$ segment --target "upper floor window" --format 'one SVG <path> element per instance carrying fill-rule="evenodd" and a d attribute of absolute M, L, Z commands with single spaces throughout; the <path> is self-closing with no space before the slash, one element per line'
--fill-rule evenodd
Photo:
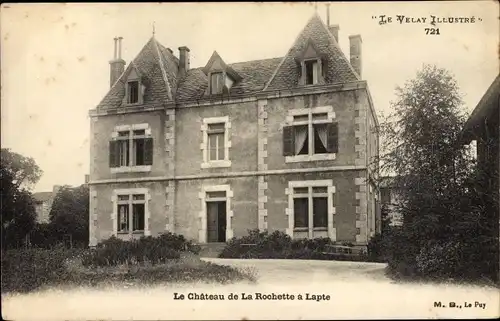
<path fill-rule="evenodd" d="M 320 107 L 309 109 L 291 111 L 289 126 L 285 126 L 283 130 L 283 135 L 284 155 L 288 157 L 288 161 L 294 161 L 289 157 L 295 157 L 297 161 L 323 159 L 320 155 L 326 155 L 326 159 L 331 159 L 330 155 L 338 152 L 338 124 L 333 122 L 334 114 L 330 107 Z"/>
<path fill-rule="evenodd" d="M 223 92 L 224 82 L 223 72 L 212 72 L 210 75 L 210 93 L 213 94 L 220 94 Z"/>
<path fill-rule="evenodd" d="M 318 78 L 319 66 L 318 62 L 315 58 L 314 60 L 308 60 L 304 62 L 305 68 L 305 84 L 308 85 L 317 84 L 318 82 Z"/>
<path fill-rule="evenodd" d="M 139 103 L 139 81 L 131 81 L 127 83 L 128 89 L 127 91 L 128 93 L 127 102 L 130 104 L 134 104 Z"/>
<path fill-rule="evenodd" d="M 203 156 L 202 168 L 215 167 L 228 167 L 232 164 L 229 158 L 229 149 L 231 145 L 230 134 L 229 130 L 231 126 L 229 121 L 229 117 L 225 116 L 225 117 L 204 118 L 202 126 L 202 135 L 203 139 L 201 147 Z"/>
<path fill-rule="evenodd" d="M 114 135 L 114 137 L 110 142 L 110 148 L 109 152 L 110 158 L 110 168 L 122 168 L 152 165 L 153 159 L 153 139 L 151 136 L 150 129 L 143 126 L 125 126 L 125 128 L 117 130 Z"/>
<path fill-rule="evenodd" d="M 216 161 L 225 159 L 225 123 L 218 123 L 214 124 L 208 124 L 207 134 L 208 138 L 209 161 Z"/>

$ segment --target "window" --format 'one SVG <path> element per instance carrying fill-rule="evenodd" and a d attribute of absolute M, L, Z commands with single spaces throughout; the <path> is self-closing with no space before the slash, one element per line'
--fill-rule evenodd
<path fill-rule="evenodd" d="M 145 129 L 133 129 L 133 125 L 132 128 L 127 127 L 127 129 L 118 131 L 115 138 L 110 143 L 110 168 L 128 167 L 152 165 L 153 157 L 153 140 L 150 134 L 147 134 Z"/>
<path fill-rule="evenodd" d="M 145 228 L 145 194 L 128 194 L 124 195 L 120 193 L 117 197 L 117 233 L 131 233 L 144 232 Z"/>
<path fill-rule="evenodd" d="M 217 124 L 209 124 L 207 132 L 208 138 L 209 161 L 225 160 L 224 140 L 225 140 L 225 123 L 219 123 Z"/>
<path fill-rule="evenodd" d="M 305 84 L 308 85 L 317 84 L 318 82 L 318 63 L 317 59 L 313 59 L 315 60 L 308 60 L 304 62 L 305 68 Z"/>
<path fill-rule="evenodd" d="M 223 90 L 224 83 L 223 74 L 222 72 L 212 72 L 210 75 L 210 93 L 213 94 L 221 94 Z"/>
<path fill-rule="evenodd" d="M 130 104 L 134 104 L 139 102 L 139 81 L 129 81 L 127 85 L 127 94 L 128 92 L 127 102 Z"/>
<path fill-rule="evenodd" d="M 308 230 L 310 227 L 318 229 L 326 229 L 328 226 L 328 186 L 323 186 L 321 187 L 302 187 L 293 189 L 294 219 L 294 229 L 297 230 L 303 229 Z"/>
<path fill-rule="evenodd" d="M 227 167 L 231 166 L 231 162 L 229 159 L 229 149 L 231 145 L 229 129 L 230 127 L 229 117 L 222 117 L 204 118 L 202 126 L 202 134 L 203 140 L 201 146 L 203 158 L 203 161 L 201 165 L 202 168 L 223 167 Z"/>
<path fill-rule="evenodd" d="M 336 231 L 333 218 L 336 212 L 334 203 L 335 187 L 332 180 L 312 180 L 308 181 L 290 181 L 285 192 L 288 196 L 288 205 L 286 210 L 286 214 L 288 218 L 288 225 L 286 232 L 289 236 L 302 238 L 303 237 L 313 238 L 320 237 L 328 237 L 335 241 L 336 237 Z"/>
<path fill-rule="evenodd" d="M 326 155 L 328 160 L 328 154 L 338 153 L 338 127 L 337 123 L 332 122 L 333 117 L 327 112 L 317 112 L 306 110 L 301 114 L 295 114 L 291 119 L 290 126 L 285 126 L 283 132 L 284 156 L 293 157 L 305 157 L 309 160 L 322 159 L 315 156 L 322 155 Z"/>

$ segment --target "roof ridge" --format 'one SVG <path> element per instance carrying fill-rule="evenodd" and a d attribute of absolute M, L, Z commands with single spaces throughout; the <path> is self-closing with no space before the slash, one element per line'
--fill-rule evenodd
<path fill-rule="evenodd" d="M 155 48 L 156 53 L 158 56 L 158 60 L 159 64 L 162 74 L 163 79 L 165 83 L 169 100 L 173 100 L 171 88 L 163 63 L 162 58 L 158 44 L 154 36 L 152 36 L 151 41 L 152 39 Z"/>

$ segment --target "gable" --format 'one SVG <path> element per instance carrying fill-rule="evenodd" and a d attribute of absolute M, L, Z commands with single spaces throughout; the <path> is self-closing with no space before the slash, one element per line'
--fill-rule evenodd
<path fill-rule="evenodd" d="M 126 95 L 126 85 L 128 80 L 139 79 L 144 86 L 144 91 L 143 104 L 151 106 L 160 106 L 164 103 L 173 99 L 170 85 L 174 76 L 172 72 L 174 67 L 176 72 L 177 66 L 175 61 L 161 50 L 155 39 L 151 38 L 138 55 L 129 63 L 124 72 L 108 92 L 98 105 L 96 109 L 101 109 L 118 108 L 122 106 Z"/>
<path fill-rule="evenodd" d="M 305 27 L 298 36 L 269 81 L 264 90 L 276 90 L 294 88 L 298 86 L 299 76 L 299 69 L 296 62 L 297 57 L 317 54 L 324 55 L 325 62 L 323 71 L 325 80 L 325 83 L 342 83 L 360 80 L 357 75 L 335 40 L 333 36 L 316 13 L 309 21 Z"/>
<path fill-rule="evenodd" d="M 133 65 L 129 72 L 127 76 L 126 77 L 126 81 L 137 80 L 141 79 L 140 78 L 140 76 L 137 70 Z"/>

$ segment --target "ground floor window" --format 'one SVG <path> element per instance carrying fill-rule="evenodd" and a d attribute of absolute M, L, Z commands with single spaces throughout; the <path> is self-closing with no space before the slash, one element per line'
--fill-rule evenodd
<path fill-rule="evenodd" d="M 117 194 L 117 232 L 119 233 L 140 232 L 144 232 L 145 226 L 145 206 L 146 194 Z"/>
<path fill-rule="evenodd" d="M 293 189 L 294 217 L 294 229 L 303 229 L 307 230 L 311 227 L 320 229 L 321 228 L 327 229 L 328 225 L 328 186 L 317 187 L 298 187 Z"/>
<path fill-rule="evenodd" d="M 335 230 L 333 226 L 333 216 L 335 212 L 334 202 L 335 188 L 332 180 L 312 180 L 310 181 L 290 181 L 288 185 L 287 193 L 289 197 L 289 202 L 287 212 L 289 224 L 287 232 L 290 236 L 307 237 L 312 238 L 318 235 L 327 235 L 330 237 L 335 237 Z"/>

